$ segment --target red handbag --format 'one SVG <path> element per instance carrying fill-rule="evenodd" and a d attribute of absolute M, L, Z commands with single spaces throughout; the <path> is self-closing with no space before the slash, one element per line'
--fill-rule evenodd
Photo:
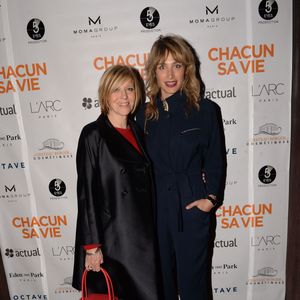
<path fill-rule="evenodd" d="M 88 272 L 86 269 L 84 272 L 82 278 L 82 295 L 81 300 L 118 300 L 118 298 L 114 296 L 114 291 L 112 281 L 109 275 L 105 269 L 101 268 L 100 269 L 100 270 L 103 274 L 106 282 L 108 293 L 109 294 L 94 294 L 96 293 L 88 294 L 86 279 Z"/>

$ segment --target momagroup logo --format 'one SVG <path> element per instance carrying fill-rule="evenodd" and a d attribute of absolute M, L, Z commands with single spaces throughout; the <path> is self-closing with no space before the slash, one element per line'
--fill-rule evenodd
<path fill-rule="evenodd" d="M 77 36 L 78 37 L 101 38 L 103 36 L 101 35 L 106 35 L 119 29 L 117 25 L 110 24 L 106 23 L 103 23 L 103 18 L 99 15 L 96 15 L 92 16 L 86 16 L 85 18 L 84 25 L 80 26 L 76 27 L 78 28 L 73 29 L 73 35 Z"/>
<path fill-rule="evenodd" d="M 8 116 L 15 115 L 17 114 L 16 109 L 14 104 L 11 106 L 5 107 L 1 107 L 0 105 L 0 116 Z M 1 86 L 0 88 L 1 89 Z M 0 92 L 1 94 L 1 91 Z"/>
<path fill-rule="evenodd" d="M 143 27 L 147 29 L 148 30 L 141 30 L 141 32 L 157 32 L 161 30 L 159 29 L 153 29 L 159 24 L 160 18 L 160 17 L 159 13 L 157 9 L 153 7 L 147 7 L 145 8 L 144 8 L 140 15 L 140 21 Z"/>
<path fill-rule="evenodd" d="M 276 250 L 281 244 L 281 236 L 278 234 L 268 234 L 264 235 L 259 235 L 251 236 L 250 240 L 250 244 L 252 248 L 253 247 L 258 251 L 263 252 L 267 252 Z"/>
<path fill-rule="evenodd" d="M 274 184 L 271 185 L 271 183 L 275 180 L 276 176 L 276 172 L 275 168 L 269 165 L 266 165 L 259 170 L 258 177 L 261 183 L 262 182 L 264 184 L 259 186 L 277 186 Z"/>
<path fill-rule="evenodd" d="M 212 265 L 212 274 L 215 275 L 230 275 L 228 274 L 233 272 L 231 271 L 237 271 L 238 269 L 238 265 L 235 263 L 224 263 L 222 264 L 218 264 Z"/>
<path fill-rule="evenodd" d="M 205 94 L 206 97 L 212 100 L 231 100 L 237 98 L 236 91 L 235 87 L 233 86 L 232 88 L 226 89 L 206 89 Z"/>
<path fill-rule="evenodd" d="M 252 85 L 251 90 L 251 96 L 260 103 L 269 103 L 278 102 L 280 97 L 284 95 L 285 93 L 285 84 L 281 82 L 275 82 L 269 83 L 271 82 L 267 83 L 261 83 Z"/>
<path fill-rule="evenodd" d="M 259 126 L 257 130 L 254 134 L 254 137 L 247 142 L 248 147 L 249 146 L 256 146 L 273 145 L 277 145 L 288 144 L 289 142 L 287 136 L 281 134 L 282 130 L 282 127 L 275 123 L 270 122 Z"/>
<path fill-rule="evenodd" d="M 280 277 L 278 275 L 278 270 L 272 267 L 264 267 L 257 270 L 255 275 L 248 279 L 246 283 L 248 285 L 273 285 L 271 286 L 277 285 L 281 285 L 285 284 L 284 280 Z"/>
<path fill-rule="evenodd" d="M 17 199 L 22 199 L 30 197 L 30 193 L 26 192 L 22 192 L 17 189 L 15 184 L 10 184 L 12 185 L 8 185 L 0 186 L 0 198 L 3 199 L 7 200 L 9 202 L 17 202 Z"/>
<path fill-rule="evenodd" d="M 26 239 L 37 238 L 59 238 L 63 237 L 62 232 L 62 228 L 68 226 L 68 221 L 66 215 L 45 215 L 41 216 L 29 216 L 31 217 L 23 216 L 16 216 L 12 218 L 11 222 L 11 226 L 16 229 L 20 233 L 22 238 Z"/>
<path fill-rule="evenodd" d="M 223 25 L 231 23 L 236 20 L 235 16 L 233 16 L 230 14 L 224 12 L 223 8 L 221 9 L 220 10 L 219 5 L 214 6 L 214 5 L 207 6 L 206 4 L 205 8 L 203 7 L 201 11 L 200 16 L 196 18 L 190 18 L 189 20 L 189 24 L 195 25 L 193 24 L 205 26 L 208 28 L 216 28 Z"/>
<path fill-rule="evenodd" d="M 65 182 L 58 178 L 56 178 L 52 180 L 51 181 L 49 184 L 49 190 L 52 195 L 56 197 L 60 197 L 64 195 L 66 191 L 66 187 Z M 51 199 L 53 199 L 52 197 Z"/>
<path fill-rule="evenodd" d="M 47 66 L 45 62 L 42 63 L 21 64 L 14 66 L 11 65 L 3 67 L 5 66 L 0 67 L 0 94 L 19 93 L 26 92 L 30 92 L 37 91 L 41 89 L 40 84 L 40 76 L 47 76 Z"/>
<path fill-rule="evenodd" d="M 17 191 L 16 188 L 15 184 L 14 184 L 10 186 L 4 185 L 4 190 L 6 193 L 13 192 L 15 193 Z"/>
<path fill-rule="evenodd" d="M 56 100 L 50 100 L 32 101 L 29 103 L 30 109 L 30 113 L 35 115 L 38 119 L 45 119 L 56 118 L 58 114 L 59 113 L 63 110 L 63 106 L 62 105 L 63 101 L 58 99 L 54 99 Z"/>
<path fill-rule="evenodd" d="M 258 10 L 260 17 L 265 20 L 263 21 L 258 22 L 261 24 L 270 23 L 278 23 L 278 20 L 273 20 L 276 16 L 278 12 L 278 5 L 276 1 L 274 0 L 262 0 L 259 5 Z"/>
<path fill-rule="evenodd" d="M 34 18 L 29 21 L 27 25 L 27 32 L 29 36 L 33 41 L 29 41 L 29 43 L 46 42 L 46 40 L 41 40 L 43 37 L 45 33 L 45 28 L 44 24 L 40 19 L 36 18 Z"/>
<path fill-rule="evenodd" d="M 62 284 L 61 282 L 55 290 L 54 293 L 57 294 L 76 293 L 78 293 L 78 291 L 74 288 L 72 286 L 72 276 L 69 276 L 64 278 Z"/>
<path fill-rule="evenodd" d="M 253 45 L 249 44 L 241 46 L 225 47 L 213 47 L 209 49 L 208 54 L 208 59 L 213 62 L 217 62 L 217 71 L 218 75 L 231 75 L 246 74 L 263 73 L 267 71 L 266 66 L 266 61 L 271 59 L 275 57 L 275 46 L 272 42 L 272 44 L 265 44 Z"/>
<path fill-rule="evenodd" d="M 68 150 L 64 150 L 64 142 L 58 139 L 54 138 L 50 138 L 42 142 L 42 147 L 39 149 L 40 151 L 34 154 L 33 157 L 34 160 L 42 160 L 47 161 L 45 160 L 60 159 L 68 159 L 73 157 L 72 153 Z"/>
<path fill-rule="evenodd" d="M 82 100 L 82 106 L 85 110 L 89 110 L 93 108 L 99 108 L 100 106 L 99 101 L 98 99 L 92 100 L 92 99 L 88 97 L 84 97 Z"/>
<path fill-rule="evenodd" d="M 3 147 L 12 147 L 14 143 L 18 142 L 16 141 L 21 141 L 21 137 L 20 134 L 8 134 L 0 136 L 0 148 Z"/>
<path fill-rule="evenodd" d="M 0 163 L 0 171 L 3 170 L 7 170 L 24 169 L 25 167 L 25 163 L 23 162 L 9 162 L 7 163 Z"/>
<path fill-rule="evenodd" d="M 97 25 L 101 25 L 101 18 L 100 16 L 96 16 L 98 17 L 94 19 L 92 17 L 88 17 L 88 23 L 90 26 Z"/>
<path fill-rule="evenodd" d="M 226 206 L 224 205 L 219 208 L 216 213 L 216 217 L 220 220 L 220 224 L 222 229 L 229 229 L 250 228 L 264 228 L 264 218 L 269 215 L 273 215 L 273 207 L 272 203 L 256 203 L 252 204 L 250 203 L 243 205 L 230 205 Z"/>
<path fill-rule="evenodd" d="M 31 249 L 32 250 L 24 249 L 16 249 L 6 248 L 5 251 L 5 256 L 9 258 L 24 258 L 41 256 L 39 248 Z"/>

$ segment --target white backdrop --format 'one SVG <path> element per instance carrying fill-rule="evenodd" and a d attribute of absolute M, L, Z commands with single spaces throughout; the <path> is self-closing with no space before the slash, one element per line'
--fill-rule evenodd
<path fill-rule="evenodd" d="M 221 106 L 224 121 L 228 166 L 224 205 L 217 211 L 217 228 L 212 269 L 214 299 L 283 300 L 285 293 L 285 273 L 289 171 L 292 49 L 292 1 L 265 0 L 189 1 L 150 1 L 137 0 L 123 1 L 90 0 L 38 1 L 0 0 L 0 243 L 11 299 L 78 299 L 79 295 L 70 285 L 73 266 L 75 223 L 77 213 L 75 159 L 78 137 L 82 126 L 98 117 L 99 111 L 97 96 L 98 82 L 104 70 L 111 65 L 121 63 L 137 67 L 143 76 L 145 62 L 151 45 L 160 34 L 175 33 L 182 35 L 194 46 L 201 60 L 201 73 L 207 88 L 206 95 Z"/>

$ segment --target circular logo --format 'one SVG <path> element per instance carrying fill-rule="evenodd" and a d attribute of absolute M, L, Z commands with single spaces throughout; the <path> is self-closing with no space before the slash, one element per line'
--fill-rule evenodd
<path fill-rule="evenodd" d="M 274 0 L 263 0 L 259 5 L 259 13 L 262 18 L 266 20 L 270 20 L 274 18 L 277 14 L 278 10 L 278 5 L 276 1 Z"/>
<path fill-rule="evenodd" d="M 158 25 L 160 18 L 158 11 L 155 8 L 151 7 L 147 7 L 141 12 L 140 19 L 142 25 L 147 29 L 152 29 L 156 27 Z"/>
<path fill-rule="evenodd" d="M 60 179 L 56 178 L 57 179 L 53 179 L 49 184 L 49 190 L 53 196 L 59 197 L 61 196 L 65 193 L 66 189 L 66 186 L 64 182 Z"/>
<path fill-rule="evenodd" d="M 273 182 L 275 180 L 276 176 L 276 171 L 274 167 L 268 165 L 263 167 L 262 167 L 259 172 L 258 176 L 260 181 L 265 184 L 269 184 Z"/>
<path fill-rule="evenodd" d="M 31 20 L 30 20 L 27 26 L 27 32 L 30 38 L 34 40 L 39 40 L 44 36 L 45 32 L 45 27 L 42 21 L 36 18 Z"/>

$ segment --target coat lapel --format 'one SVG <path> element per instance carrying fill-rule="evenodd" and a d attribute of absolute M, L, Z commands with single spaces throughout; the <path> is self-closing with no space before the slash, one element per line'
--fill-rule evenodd
<path fill-rule="evenodd" d="M 114 155 L 120 159 L 129 161 L 133 161 L 144 162 L 149 160 L 147 156 L 141 139 L 142 139 L 141 135 L 137 131 L 137 127 L 134 122 L 130 119 L 129 124 L 135 137 L 140 148 L 142 152 L 142 155 L 137 151 L 131 143 L 116 130 L 105 115 L 100 115 L 98 119 L 100 133 L 102 138 L 104 139 L 110 150 Z"/>
<path fill-rule="evenodd" d="M 144 140 L 143 133 L 140 129 L 139 127 L 134 120 L 130 119 L 129 118 L 129 123 L 130 127 L 132 130 L 133 134 L 135 137 L 138 145 L 143 155 L 147 162 L 150 162 L 150 159 L 146 151 Z"/>

